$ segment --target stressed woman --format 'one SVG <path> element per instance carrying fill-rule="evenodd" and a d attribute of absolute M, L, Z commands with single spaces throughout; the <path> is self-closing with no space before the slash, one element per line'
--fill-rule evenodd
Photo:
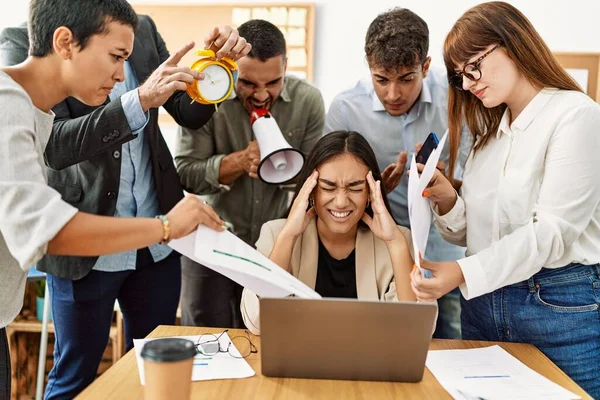
<path fill-rule="evenodd" d="M 366 300 L 397 301 L 415 301 L 416 297 L 411 290 L 409 276 L 413 263 L 410 251 L 410 231 L 396 224 L 390 213 L 386 195 L 381 189 L 381 177 L 373 150 L 359 133 L 341 131 L 328 134 L 319 140 L 309 155 L 300 175 L 288 218 L 268 222 L 263 225 L 257 245 L 257 250 L 266 255 L 274 262 L 324 297 L 351 298 Z M 241 305 L 245 325 L 255 334 L 260 333 L 258 296 L 244 288 Z"/>

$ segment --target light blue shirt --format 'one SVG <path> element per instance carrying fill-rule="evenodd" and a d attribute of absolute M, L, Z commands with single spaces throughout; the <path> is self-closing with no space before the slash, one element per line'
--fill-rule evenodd
<path fill-rule="evenodd" d="M 140 102 L 137 88 L 139 83 L 130 62 L 125 61 L 125 81 L 116 83 L 109 96 L 112 102 L 120 97 L 123 109 L 130 128 L 136 138 L 122 145 L 121 152 L 121 173 L 116 208 L 114 216 L 119 217 L 154 217 L 160 213 L 157 194 L 152 172 L 148 142 L 144 138 L 143 131 L 149 120 L 149 114 L 143 112 Z M 122 253 L 99 257 L 93 269 L 108 272 L 135 270 L 137 250 Z M 165 245 L 152 245 L 149 249 L 155 262 L 161 261 L 171 253 L 172 249 Z"/>
<path fill-rule="evenodd" d="M 443 71 L 431 68 L 423 83 L 423 87 L 420 96 L 415 104 L 407 114 L 395 117 L 388 114 L 375 92 L 371 79 L 358 82 L 354 87 L 338 94 L 333 101 L 326 117 L 324 130 L 325 134 L 338 130 L 358 131 L 366 138 L 374 150 L 381 172 L 390 164 L 395 163 L 400 152 L 407 151 L 409 155 L 407 165 L 411 161 L 416 144 L 424 142 L 429 133 L 435 132 L 440 140 L 448 128 L 448 115 L 447 108 L 448 86 L 446 75 Z M 424 257 L 433 261 L 453 261 L 463 257 L 466 249 L 447 243 L 441 236 L 432 222 L 426 251 Z M 404 174 L 400 183 L 388 196 L 393 216 L 399 224 L 410 228 L 407 197 L 408 177 Z M 459 157 L 455 177 L 460 179 L 467 158 L 471 148 L 471 140 L 468 132 L 463 132 Z M 440 159 L 448 164 L 449 155 L 447 142 Z"/>

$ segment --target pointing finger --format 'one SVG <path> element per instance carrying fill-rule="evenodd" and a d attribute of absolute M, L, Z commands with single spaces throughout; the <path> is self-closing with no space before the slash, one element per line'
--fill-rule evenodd
<path fill-rule="evenodd" d="M 176 65 L 180 62 L 184 55 L 188 53 L 195 45 L 196 44 L 192 41 L 187 44 L 178 51 L 170 56 L 165 62 L 165 64 L 173 66 L 178 66 Z"/>

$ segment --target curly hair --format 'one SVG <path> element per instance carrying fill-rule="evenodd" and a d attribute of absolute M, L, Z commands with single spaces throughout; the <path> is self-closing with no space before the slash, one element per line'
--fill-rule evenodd
<path fill-rule="evenodd" d="M 246 22 L 238 27 L 239 35 L 247 40 L 253 46 L 248 56 L 252 58 L 257 58 L 263 62 L 273 57 L 280 55 L 286 58 L 286 44 L 284 36 L 278 27 L 267 21 L 258 19 L 254 19 Z"/>
<path fill-rule="evenodd" d="M 364 50 L 370 67 L 381 67 L 388 71 L 395 71 L 404 67 L 414 67 L 425 62 L 428 53 L 429 41 L 429 31 L 426 22 L 412 11 L 402 8 L 396 8 L 380 14 L 372 21 L 367 31 Z"/>

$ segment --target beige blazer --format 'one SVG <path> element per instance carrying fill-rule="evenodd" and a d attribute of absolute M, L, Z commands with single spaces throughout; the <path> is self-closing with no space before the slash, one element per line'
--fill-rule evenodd
<path fill-rule="evenodd" d="M 356 275 L 358 300 L 398 301 L 391 260 L 385 243 L 375 236 L 369 228 L 359 228 L 356 239 Z M 304 233 L 297 240 L 294 246 L 291 259 L 291 274 L 311 288 L 315 289 L 316 283 L 318 260 L 318 236 L 315 218 L 307 227 Z M 253 334 L 260 334 L 259 313 L 259 304 L 258 297 L 248 289 L 244 289 L 241 302 L 241 312 L 246 326 Z M 259 238 L 256 244 L 258 251 L 268 257 L 273 249 L 275 242 L 285 223 L 285 218 L 266 222 L 262 227 Z M 398 226 L 406 238 L 412 255 L 412 242 L 410 232 L 406 227 Z M 407 274 L 406 279 L 410 279 Z"/>

